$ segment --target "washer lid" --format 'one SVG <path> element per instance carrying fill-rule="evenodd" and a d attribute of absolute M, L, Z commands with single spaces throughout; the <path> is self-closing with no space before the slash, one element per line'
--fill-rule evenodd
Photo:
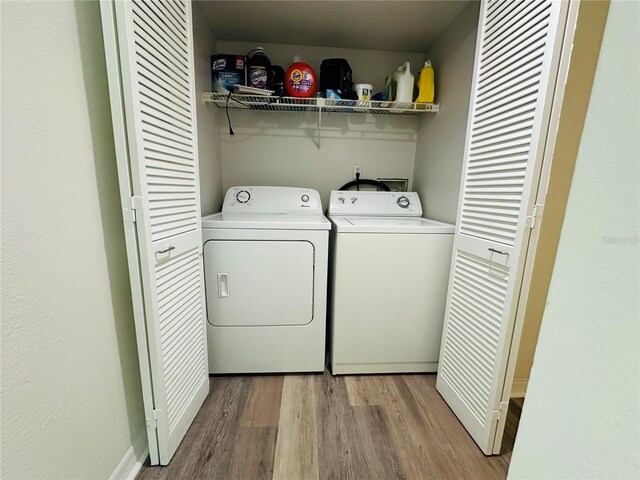
<path fill-rule="evenodd" d="M 333 216 L 329 218 L 334 225 L 337 232 L 352 233 L 387 233 L 418 234 L 453 234 L 455 229 L 454 225 L 420 217 L 372 217 L 360 216 L 337 217 Z"/>
<path fill-rule="evenodd" d="M 202 228 L 231 229 L 260 229 L 283 230 L 331 230 L 331 223 L 322 215 L 304 215 L 282 214 L 258 213 L 225 213 L 222 212 L 202 217 Z"/>

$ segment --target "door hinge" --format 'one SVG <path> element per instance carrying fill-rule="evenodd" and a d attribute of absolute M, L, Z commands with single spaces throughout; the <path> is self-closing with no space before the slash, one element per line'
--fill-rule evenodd
<path fill-rule="evenodd" d="M 162 414 L 162 410 L 156 409 L 155 408 L 152 412 L 152 418 L 147 418 L 146 421 L 147 427 L 157 429 L 158 427 L 158 420 Z"/>
<path fill-rule="evenodd" d="M 526 218 L 527 222 L 527 226 L 532 229 L 535 227 L 536 223 L 536 219 L 537 217 L 541 217 L 543 212 L 544 206 L 544 204 L 535 204 L 533 208 L 533 210 L 532 214 L 527 216 Z"/>
<path fill-rule="evenodd" d="M 499 421 L 502 417 L 502 416 L 507 414 L 509 404 L 508 400 L 507 402 L 500 402 L 499 409 L 492 412 L 492 421 Z"/>
<path fill-rule="evenodd" d="M 125 220 L 135 223 L 137 220 L 137 211 L 142 208 L 142 198 L 138 196 L 131 196 L 130 199 L 130 208 L 123 208 Z"/>

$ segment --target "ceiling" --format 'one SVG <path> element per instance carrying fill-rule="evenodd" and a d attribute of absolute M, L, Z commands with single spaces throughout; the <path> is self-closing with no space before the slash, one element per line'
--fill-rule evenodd
<path fill-rule="evenodd" d="M 286 1 L 269 1 L 205 1 L 199 2 L 217 39 L 263 43 L 276 43 L 411 52 L 424 52 L 446 27 L 472 0 L 365 1 L 316 1 L 308 0 Z"/>

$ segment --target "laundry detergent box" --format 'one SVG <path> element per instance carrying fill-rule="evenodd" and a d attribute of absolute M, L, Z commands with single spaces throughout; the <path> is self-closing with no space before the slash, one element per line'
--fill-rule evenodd
<path fill-rule="evenodd" d="M 243 55 L 227 54 L 217 54 L 211 56 L 212 84 L 212 89 L 214 92 L 225 93 L 220 91 L 220 85 L 228 91 L 233 91 L 235 85 L 246 85 L 246 57 Z"/>

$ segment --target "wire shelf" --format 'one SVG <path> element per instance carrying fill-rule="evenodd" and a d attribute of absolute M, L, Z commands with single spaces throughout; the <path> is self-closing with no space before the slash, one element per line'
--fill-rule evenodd
<path fill-rule="evenodd" d="M 205 102 L 214 104 L 221 108 L 227 107 L 231 110 L 249 110 L 268 111 L 338 113 L 365 114 L 396 116 L 413 116 L 423 113 L 434 113 L 439 111 L 439 103 L 403 103 L 383 101 L 372 101 L 364 102 L 353 100 L 341 100 L 313 98 L 277 97 L 272 96 L 227 94 L 212 92 L 205 92 L 202 97 Z"/>

